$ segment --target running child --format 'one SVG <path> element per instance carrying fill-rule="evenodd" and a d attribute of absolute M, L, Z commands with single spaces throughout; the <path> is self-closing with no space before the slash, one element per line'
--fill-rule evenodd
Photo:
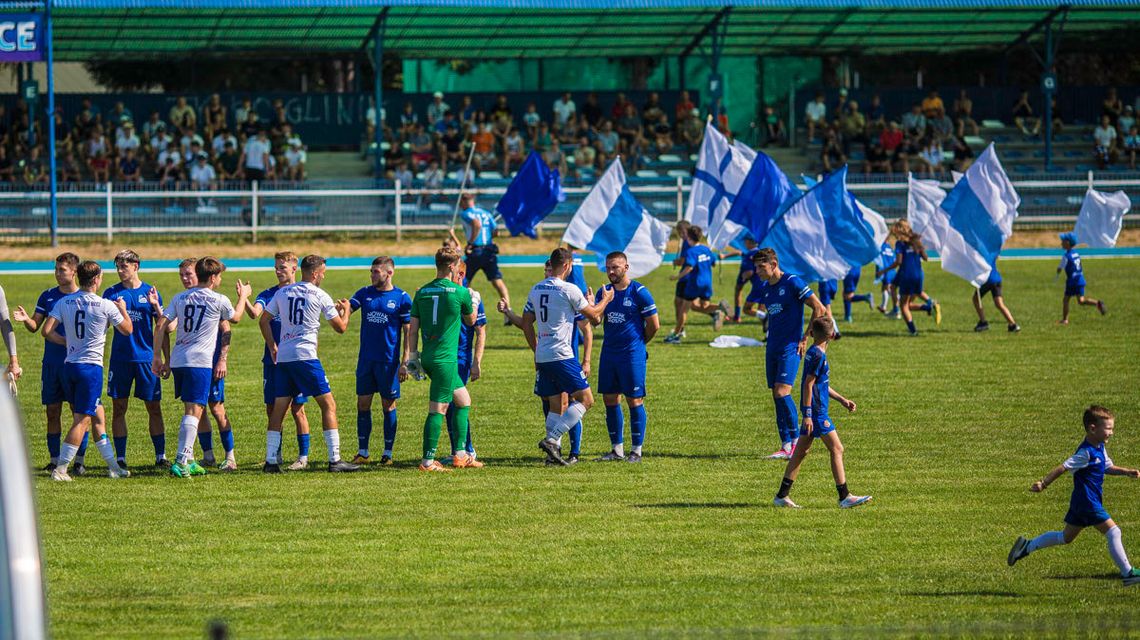
<path fill-rule="evenodd" d="M 844 321 L 849 323 L 853 322 L 852 311 L 852 304 L 855 302 L 865 302 L 872 310 L 874 307 L 872 299 L 872 294 L 857 294 L 858 286 L 861 276 L 862 267 L 852 267 L 843 280 Z"/>
<path fill-rule="evenodd" d="M 895 245 L 895 260 L 890 267 L 875 270 L 877 277 L 892 269 L 898 269 L 895 279 L 895 285 L 898 289 L 900 300 L 899 304 L 903 318 L 911 336 L 917 336 L 918 332 L 913 320 L 912 310 L 924 311 L 935 316 L 936 325 L 941 323 L 941 308 L 936 300 L 928 299 L 922 306 L 913 301 L 924 296 L 923 286 L 924 278 L 922 262 L 929 260 L 919 234 L 914 233 L 906 220 L 898 220 L 893 226 L 892 231 L 898 240 Z"/>
<path fill-rule="evenodd" d="M 722 300 L 719 305 L 711 303 L 713 295 L 713 284 L 712 269 L 717 263 L 717 257 L 702 241 L 702 231 L 700 227 L 691 226 L 686 230 L 689 247 L 684 253 L 681 271 L 669 277 L 678 281 L 685 281 L 686 285 L 682 294 L 683 303 L 676 318 L 676 326 L 670 335 L 663 341 L 670 344 L 679 344 L 684 333 L 689 310 L 694 310 L 712 316 L 714 330 L 719 331 L 728 312 L 728 304 Z"/>
<path fill-rule="evenodd" d="M 1076 297 L 1079 305 L 1086 306 L 1095 306 L 1102 316 L 1106 314 L 1105 302 L 1085 296 L 1086 279 L 1084 278 L 1080 254 L 1074 249 L 1078 241 L 1076 234 L 1072 232 L 1059 234 L 1065 252 L 1057 269 L 1058 276 L 1063 270 L 1066 277 L 1066 282 L 1063 300 L 1062 318 L 1057 324 L 1067 325 L 1069 321 L 1070 298 Z"/>
<path fill-rule="evenodd" d="M 974 291 L 972 301 L 980 322 L 974 328 L 975 332 L 982 332 L 987 331 L 989 327 L 982 304 L 982 298 L 989 293 L 995 306 L 1007 322 L 1007 330 L 1012 333 L 1020 331 L 1020 327 L 1014 319 L 1011 312 L 1006 305 L 1002 293 L 1002 277 L 994 260 L 988 280 L 980 288 Z"/>

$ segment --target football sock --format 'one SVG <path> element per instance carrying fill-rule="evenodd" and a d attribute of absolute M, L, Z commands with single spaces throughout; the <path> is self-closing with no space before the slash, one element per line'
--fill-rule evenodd
<path fill-rule="evenodd" d="M 1107 543 L 1108 551 L 1114 562 L 1120 570 L 1122 575 L 1126 575 L 1130 573 L 1132 569 L 1122 543 L 1122 534 L 1119 526 L 1115 526 L 1105 533 Z"/>
<path fill-rule="evenodd" d="M 198 427 L 199 419 L 188 415 L 184 415 L 181 421 L 179 431 L 179 450 L 175 461 L 180 464 L 184 464 L 188 461 L 194 459 L 194 442 Z"/>
<path fill-rule="evenodd" d="M 82 464 L 88 447 L 89 441 L 90 431 L 84 432 L 84 434 L 78 449 L 78 451 L 74 458 L 77 463 Z"/>
<path fill-rule="evenodd" d="M 47 445 L 52 462 L 57 464 L 60 457 L 61 441 L 61 433 L 47 433 Z"/>
<path fill-rule="evenodd" d="M 358 411 L 357 418 L 357 427 L 358 448 L 360 455 L 367 456 L 372 428 L 372 414 L 371 410 Z"/>
<path fill-rule="evenodd" d="M 906 325 L 908 329 L 909 332 L 913 334 L 918 332 L 912 319 L 908 321 L 906 321 Z"/>
<path fill-rule="evenodd" d="M 198 440 L 203 452 L 204 457 L 209 457 L 212 453 L 213 448 L 212 431 L 208 430 L 203 432 L 198 432 Z"/>
<path fill-rule="evenodd" d="M 881 299 L 882 301 L 880 306 L 885 309 L 890 301 L 889 291 L 885 290 L 881 292 Z"/>
<path fill-rule="evenodd" d="M 624 456 L 624 445 L 621 443 L 617 443 L 619 444 L 613 445 L 613 451 L 619 456 Z"/>
<path fill-rule="evenodd" d="M 838 493 L 839 499 L 841 501 L 847 498 L 849 494 L 846 482 L 841 484 L 837 484 L 836 487 Z"/>
<path fill-rule="evenodd" d="M 612 445 L 616 446 L 623 443 L 624 422 L 624 416 L 620 404 L 612 406 L 606 406 L 606 424 L 610 439 Z"/>
<path fill-rule="evenodd" d="M 852 300 L 845 299 L 843 305 L 844 303 L 844 309 L 845 317 L 847 318 L 851 317 L 852 309 Z"/>
<path fill-rule="evenodd" d="M 639 453 L 645 436 L 647 424 L 647 416 L 644 404 L 630 407 L 631 440 L 634 450 Z"/>
<path fill-rule="evenodd" d="M 151 437 L 154 449 L 156 461 L 162 460 L 166 458 L 165 449 L 165 433 L 152 436 Z"/>
<path fill-rule="evenodd" d="M 309 433 L 297 434 L 298 447 L 299 449 L 299 457 L 307 460 L 309 455 L 311 438 Z M 278 451 L 280 451 L 280 445 L 281 439 L 279 434 L 277 441 L 278 443 Z"/>
<path fill-rule="evenodd" d="M 280 452 L 282 436 L 281 432 L 268 430 L 266 440 L 266 464 L 278 464 L 280 461 Z"/>
<path fill-rule="evenodd" d="M 473 443 L 473 428 L 470 421 L 470 418 L 468 418 L 468 427 L 466 441 L 464 444 L 464 447 L 467 453 L 473 457 L 475 456 L 475 449 Z"/>
<path fill-rule="evenodd" d="M 775 398 L 775 414 L 776 422 L 781 444 L 786 444 L 792 440 L 788 433 L 788 418 L 786 414 L 787 410 L 787 405 L 783 401 L 784 398 Z"/>
<path fill-rule="evenodd" d="M 397 412 L 394 407 L 391 411 L 385 411 L 383 415 L 383 427 L 384 447 L 385 451 L 391 451 L 394 447 L 394 442 L 397 430 Z"/>
<path fill-rule="evenodd" d="M 546 435 L 547 439 L 559 441 L 561 438 L 561 433 L 558 429 L 558 421 L 560 417 L 559 415 L 548 412 L 546 416 L 545 424 L 546 428 Z"/>
<path fill-rule="evenodd" d="M 852 297 L 851 302 L 862 302 L 871 303 L 873 299 L 871 294 L 870 293 L 866 294 L 857 294 Z"/>
<path fill-rule="evenodd" d="M 793 443 L 799 437 L 798 414 L 794 400 L 790 394 L 778 398 L 778 404 L 782 404 L 785 426 L 785 435 L 782 439 L 783 444 L 788 444 Z"/>
<path fill-rule="evenodd" d="M 789 494 L 794 481 L 787 478 L 783 478 L 780 487 L 776 496 L 778 498 L 786 498 Z"/>
<path fill-rule="evenodd" d="M 922 311 L 930 311 L 932 308 L 932 300 L 927 299 L 924 303 L 921 308 Z"/>
<path fill-rule="evenodd" d="M 76 456 L 78 449 L 78 445 L 73 445 L 64 441 L 61 446 L 61 452 L 59 457 L 57 466 L 63 467 L 65 471 L 67 467 Z"/>
<path fill-rule="evenodd" d="M 113 448 L 118 459 L 125 459 L 127 450 L 127 436 L 115 436 L 113 439 Z"/>
<path fill-rule="evenodd" d="M 1064 536 L 1062 531 L 1049 531 L 1038 536 L 1034 539 L 1030 540 L 1026 548 L 1026 553 L 1031 553 L 1040 549 L 1058 545 L 1064 544 Z"/>
<path fill-rule="evenodd" d="M 566 410 L 557 420 L 558 432 L 559 435 L 566 433 L 578 423 L 584 415 L 586 411 L 585 407 L 582 403 L 575 401 L 571 401 Z"/>
<path fill-rule="evenodd" d="M 224 451 L 228 457 L 232 455 L 234 448 L 234 439 L 232 427 L 227 420 L 227 429 L 219 432 L 219 439 L 222 445 Z"/>
<path fill-rule="evenodd" d="M 468 419 L 470 407 L 454 407 L 454 421 L 455 436 L 452 442 L 452 448 L 456 451 L 462 450 L 465 446 L 468 435 Z"/>
<path fill-rule="evenodd" d="M 735 321 L 739 321 L 741 313 L 741 306 L 737 304 L 734 308 L 734 312 L 733 319 Z"/>
<path fill-rule="evenodd" d="M 760 310 L 756 310 L 753 315 L 758 319 L 762 321 L 768 317 L 766 311 Z"/>
<path fill-rule="evenodd" d="M 423 454 L 422 459 L 425 463 L 434 460 L 436 453 L 441 432 L 445 418 L 444 414 L 429 412 L 425 421 L 423 436 Z"/>
<path fill-rule="evenodd" d="M 105 434 L 96 440 L 95 445 L 98 452 L 107 464 L 108 468 L 117 470 L 119 467 L 115 457 L 115 451 L 111 441 Z"/>
<path fill-rule="evenodd" d="M 582 437 L 582 424 L 579 420 L 568 432 L 571 447 L 570 454 L 572 456 L 577 456 L 580 454 L 580 450 Z"/>
<path fill-rule="evenodd" d="M 323 430 L 323 434 L 326 445 L 328 456 L 328 462 L 333 463 L 340 461 L 340 441 L 338 429 Z"/>

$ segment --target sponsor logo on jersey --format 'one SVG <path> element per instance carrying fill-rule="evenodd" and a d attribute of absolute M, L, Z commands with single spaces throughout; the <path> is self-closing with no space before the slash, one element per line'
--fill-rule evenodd
<path fill-rule="evenodd" d="M 778 314 L 782 311 L 782 304 L 777 303 L 767 305 L 768 316 L 772 316 Z"/>
<path fill-rule="evenodd" d="M 626 317 L 623 313 L 616 311 L 611 312 L 607 312 L 606 317 L 606 322 L 614 324 L 621 324 L 626 321 Z"/>
<path fill-rule="evenodd" d="M 383 324 L 387 324 L 388 320 L 388 315 L 378 311 L 372 311 L 367 314 L 366 318 L 368 322 L 373 323 Z"/>

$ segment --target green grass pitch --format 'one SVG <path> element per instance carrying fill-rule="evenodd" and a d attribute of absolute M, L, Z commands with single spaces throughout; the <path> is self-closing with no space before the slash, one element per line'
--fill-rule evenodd
<path fill-rule="evenodd" d="M 1109 316 L 1077 307 L 1069 327 L 1057 327 L 1063 284 L 1053 281 L 1053 261 L 1004 261 L 1007 300 L 1024 330 L 1010 336 L 987 299 L 991 331 L 976 335 L 968 285 L 928 264 L 927 287 L 946 310 L 942 327 L 920 314 L 921 338 L 907 338 L 904 325 L 857 305 L 854 322 L 830 352 L 833 386 L 859 403 L 858 413 L 833 412 L 844 440 L 850 489 L 875 495 L 870 506 L 840 512 L 823 447 L 811 454 L 791 495 L 806 509 L 791 512 L 770 507 L 784 464 L 760 459 L 777 445 L 772 401 L 762 385 L 763 355 L 760 349 L 712 350 L 709 318 L 693 318 L 685 344 L 650 346 L 647 455 L 643 465 L 584 463 L 568 469 L 543 468 L 536 444 L 542 433 L 539 401 L 532 395 L 533 361 L 519 330 L 504 328 L 492 313 L 482 380 L 471 384 L 476 443 L 487 468 L 434 476 L 416 472 L 428 384 L 404 384 L 394 468 L 375 468 L 350 476 L 320 472 L 326 451 L 315 427 L 312 448 L 316 471 L 263 477 L 264 419 L 260 387 L 261 339 L 252 321 L 236 326 L 227 391 L 241 471 L 179 481 L 141 465 L 152 458 L 142 403 L 132 405 L 130 455 L 137 475 L 125 481 L 109 481 L 93 446 L 88 455 L 92 475 L 64 485 L 37 478 L 51 624 L 57 638 L 201 637 L 209 619 L 225 619 L 235 637 L 284 638 L 467 635 L 713 636 L 795 631 L 806 636 L 906 634 L 1065 635 L 1067 627 L 1127 633 L 1140 591 L 1122 589 L 1101 536 L 1090 529 L 1072 546 L 1041 551 L 1010 570 L 1004 559 L 1015 536 L 1060 528 L 1072 483 L 1064 478 L 1040 496 L 1027 487 L 1075 449 L 1082 436 L 1080 413 L 1091 401 L 1107 405 L 1117 413 L 1117 434 L 1108 446 L 1116 463 L 1140 467 L 1139 261 L 1087 259 L 1088 294 L 1108 300 Z M 343 451 L 351 458 L 355 440 L 354 372 L 359 316 L 346 335 L 322 332 L 321 352 L 340 410 Z M 18 327 L 24 377 L 21 398 L 35 465 L 47 462 L 38 385 L 41 340 Z M 1105 481 L 1106 505 L 1122 529 L 1134 562 L 1140 563 L 1140 482 L 1112 476 Z M 52 276 L 4 277 L 9 303 L 31 307 Z M 608 443 L 600 402 L 585 418 L 584 459 L 606 452 Z M 668 267 L 645 278 L 662 310 L 662 338 L 673 320 Z M 363 271 L 331 271 L 324 286 L 335 297 L 347 297 L 369 279 Z M 518 308 L 541 270 L 510 267 L 505 274 Z M 397 268 L 396 284 L 410 292 L 432 277 L 427 270 Z M 234 277 L 252 278 L 255 292 L 272 283 L 272 273 L 229 273 L 222 286 L 231 296 Z M 168 433 L 176 433 L 180 409 L 167 385 L 164 404 Z M 142 275 L 169 296 L 180 289 L 175 274 L 146 274 Z M 737 265 L 729 263 L 718 277 L 718 295 L 729 295 Z M 758 324 L 724 329 L 758 338 Z M 490 301 L 494 292 L 481 275 L 475 285 Z M 286 459 L 297 450 L 286 420 Z M 588 279 L 596 287 L 605 276 L 588 267 Z M 379 418 L 372 449 L 380 449 Z"/>

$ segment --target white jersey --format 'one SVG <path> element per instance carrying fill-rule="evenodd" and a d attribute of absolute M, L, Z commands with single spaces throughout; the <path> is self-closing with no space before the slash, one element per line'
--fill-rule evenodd
<path fill-rule="evenodd" d="M 163 312 L 166 318 L 177 322 L 176 330 L 177 336 L 171 351 L 170 367 L 213 368 L 213 357 L 217 343 L 220 322 L 231 320 L 234 315 L 234 307 L 227 297 L 213 290 L 201 286 L 177 293 Z"/>
<path fill-rule="evenodd" d="M 63 327 L 67 343 L 67 354 L 64 362 L 103 365 L 107 328 L 123 324 L 124 317 L 116 305 L 92 292 L 86 291 L 79 291 L 63 298 L 57 302 L 50 313 L 50 317 L 55 318 Z"/>
<path fill-rule="evenodd" d="M 535 314 L 536 320 L 535 325 L 536 339 L 535 362 L 540 363 L 552 362 L 577 358 L 571 345 L 575 322 L 575 316 L 583 309 L 589 305 L 581 291 L 573 284 L 561 279 L 551 277 L 535 285 L 528 296 L 523 312 Z"/>
<path fill-rule="evenodd" d="M 265 309 L 280 321 L 281 325 L 277 356 L 277 363 L 313 360 L 317 360 L 318 337 L 321 315 L 330 321 L 339 315 L 331 296 L 311 282 L 303 281 L 280 288 Z"/>

